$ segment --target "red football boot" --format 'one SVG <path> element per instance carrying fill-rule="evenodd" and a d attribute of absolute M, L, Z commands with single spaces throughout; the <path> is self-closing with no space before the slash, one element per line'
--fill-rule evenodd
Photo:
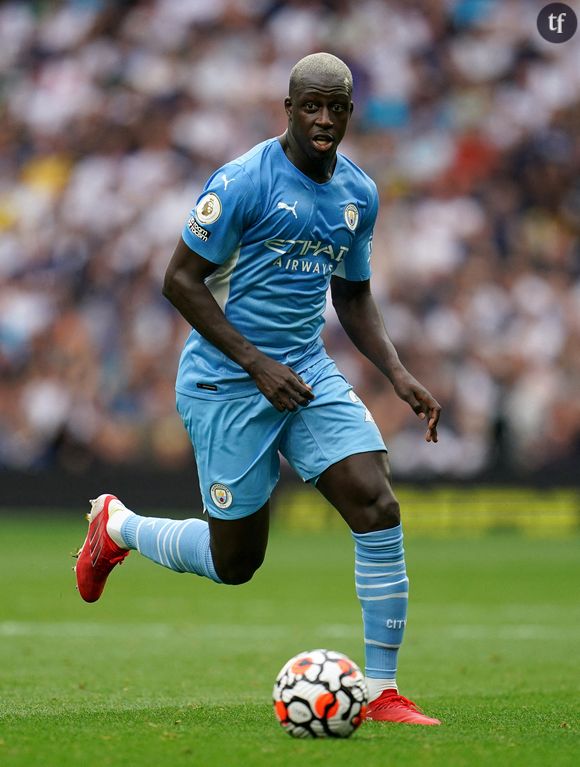
<path fill-rule="evenodd" d="M 428 717 L 421 712 L 415 703 L 401 695 L 394 689 L 389 689 L 382 692 L 379 697 L 369 703 L 366 716 L 367 720 L 426 725 L 439 725 L 442 723 L 437 719 Z"/>
<path fill-rule="evenodd" d="M 91 502 L 91 512 L 86 516 L 89 523 L 89 528 L 87 536 L 77 555 L 77 562 L 75 570 L 78 591 L 85 602 L 96 602 L 102 594 L 108 576 L 112 569 L 126 558 L 131 551 L 119 547 L 111 538 L 106 530 L 109 517 L 109 506 L 112 500 L 118 500 L 114 495 L 104 494 Z"/>

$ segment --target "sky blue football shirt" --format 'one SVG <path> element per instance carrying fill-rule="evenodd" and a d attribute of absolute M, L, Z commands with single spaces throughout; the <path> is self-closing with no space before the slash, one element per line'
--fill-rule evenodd
<path fill-rule="evenodd" d="M 274 138 L 261 143 L 245 154 L 220 168 L 209 179 L 183 230 L 182 237 L 189 248 L 220 267 L 205 281 L 207 286 L 233 326 L 264 353 L 300 373 L 327 356 L 320 336 L 323 325 L 327 290 L 332 274 L 354 281 L 369 280 L 372 235 L 378 209 L 378 196 L 375 183 L 348 158 L 339 153 L 332 179 L 319 185 L 295 167 L 286 156 L 278 139 Z M 255 384 L 244 370 L 192 329 L 181 355 L 176 385 L 178 392 L 200 397 L 229 398 L 255 393 Z"/>

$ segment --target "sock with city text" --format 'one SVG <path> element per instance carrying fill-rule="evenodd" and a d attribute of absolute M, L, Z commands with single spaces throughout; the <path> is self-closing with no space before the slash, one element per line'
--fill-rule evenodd
<path fill-rule="evenodd" d="M 208 578 L 216 582 L 221 583 L 214 566 L 210 548 L 210 538 L 208 522 L 198 519 L 176 520 L 139 516 L 130 512 L 124 516 L 118 532 L 126 547 L 137 550 L 146 557 L 174 571 L 194 573 Z M 108 528 L 110 534 L 116 531 L 109 529 L 110 521 Z M 112 515 L 112 522 L 116 515 Z"/>
<path fill-rule="evenodd" d="M 356 590 L 362 609 L 364 628 L 365 654 L 365 673 L 369 694 L 369 700 L 374 700 L 384 689 L 397 689 L 396 680 L 398 650 L 402 642 L 406 620 L 408 600 L 408 581 L 405 565 L 402 526 L 398 526 L 389 529 L 360 534 L 352 533 L 355 543 L 355 576 Z"/>

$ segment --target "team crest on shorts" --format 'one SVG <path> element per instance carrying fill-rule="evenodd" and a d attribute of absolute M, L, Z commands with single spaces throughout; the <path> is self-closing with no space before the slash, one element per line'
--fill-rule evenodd
<path fill-rule="evenodd" d="M 231 506 L 233 499 L 233 495 L 227 486 L 220 483 L 213 483 L 210 488 L 210 494 L 212 499 L 217 506 L 222 509 L 226 509 Z"/>
<path fill-rule="evenodd" d="M 359 216 L 359 212 L 357 207 L 354 203 L 350 203 L 345 207 L 344 214 L 345 221 L 348 227 L 351 231 L 355 231 L 358 224 Z"/>
<path fill-rule="evenodd" d="M 222 210 L 221 202 L 217 194 L 210 192 L 203 196 L 195 208 L 195 214 L 198 221 L 205 225 L 213 223 L 220 217 Z"/>

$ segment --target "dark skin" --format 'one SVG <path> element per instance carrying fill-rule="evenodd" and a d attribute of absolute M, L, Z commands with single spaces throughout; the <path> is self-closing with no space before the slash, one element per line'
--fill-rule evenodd
<path fill-rule="evenodd" d="M 284 101 L 285 110 L 288 118 L 288 129 L 279 140 L 288 158 L 298 169 L 318 183 L 325 183 L 331 178 L 336 164 L 336 155 L 337 149 L 345 134 L 354 106 L 351 99 L 350 89 L 344 82 L 328 76 L 323 78 L 303 78 Z"/>
<path fill-rule="evenodd" d="M 293 411 L 312 400 L 317 394 L 295 371 L 265 355 L 230 324 L 203 281 L 218 267 L 193 251 L 180 239 L 166 272 L 163 293 L 197 331 L 245 370 L 265 397 L 280 411 Z M 336 163 L 337 148 L 345 134 L 353 109 L 349 84 L 334 76 L 315 77 L 310 75 L 297 83 L 284 103 L 289 126 L 279 140 L 289 160 L 303 173 L 318 183 L 326 183 L 332 176 Z M 353 282 L 334 276 L 331 280 L 332 302 L 342 326 L 354 344 L 391 382 L 396 392 L 427 425 L 426 441 L 436 443 L 440 406 L 428 391 L 404 368 L 386 332 L 382 317 L 371 294 L 369 281 Z M 397 526 L 400 520 L 398 504 L 391 487 L 388 460 L 385 452 L 369 452 L 352 455 L 326 469 L 317 481 L 317 488 L 336 508 L 354 532 L 368 532 Z M 231 521 L 209 517 L 212 556 L 219 576 L 226 583 L 246 582 L 263 561 L 268 539 L 269 502 L 249 517 Z"/>

